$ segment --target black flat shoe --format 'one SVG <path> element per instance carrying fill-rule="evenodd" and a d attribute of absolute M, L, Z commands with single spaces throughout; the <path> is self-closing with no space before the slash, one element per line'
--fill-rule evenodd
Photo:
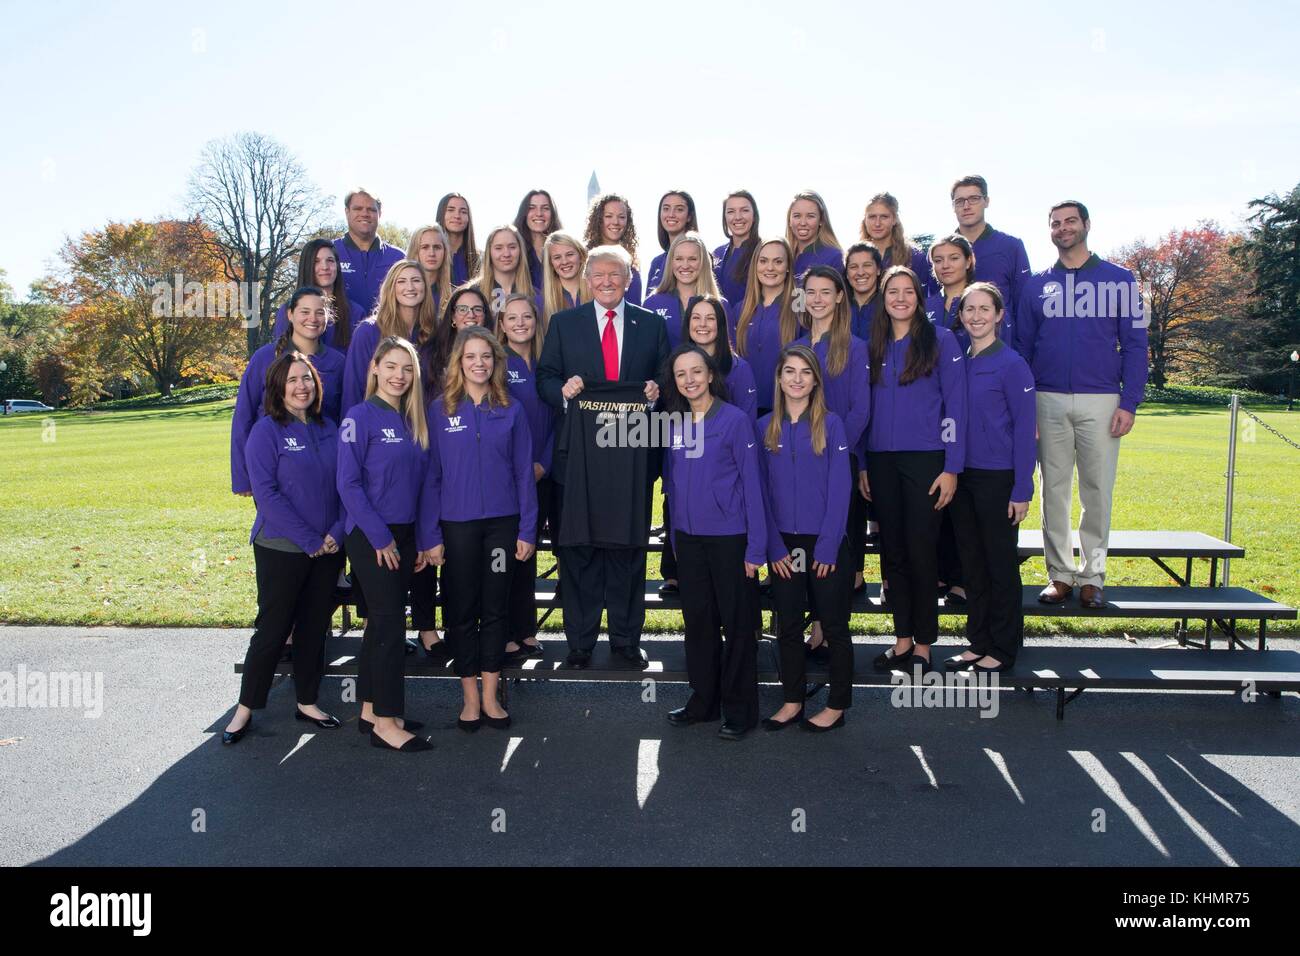
<path fill-rule="evenodd" d="M 309 722 L 314 724 L 321 729 L 333 729 L 341 726 L 341 722 L 335 717 L 328 714 L 323 718 L 315 718 L 307 714 L 300 710 L 295 710 L 295 719 L 299 721 Z"/>
<path fill-rule="evenodd" d="M 478 731 L 483 726 L 483 719 L 481 715 L 480 717 L 473 720 L 466 720 L 459 718 L 457 720 L 457 727 L 461 730 L 470 733 Z"/>
<path fill-rule="evenodd" d="M 403 729 L 413 732 L 420 729 L 424 726 L 421 721 L 403 718 Z M 370 734 L 373 730 L 373 723 L 363 718 L 358 718 L 358 731 L 363 734 Z"/>
<path fill-rule="evenodd" d="M 944 596 L 945 604 L 952 606 L 965 606 L 969 603 L 966 596 L 954 593 L 950 589 Z"/>
<path fill-rule="evenodd" d="M 801 723 L 802 730 L 813 733 L 822 733 L 845 726 L 845 714 L 842 713 L 831 725 L 819 725 L 805 718 Z"/>
<path fill-rule="evenodd" d="M 739 741 L 748 735 L 748 728 L 743 728 L 724 722 L 718 733 L 718 737 L 723 740 L 734 741 Z"/>
<path fill-rule="evenodd" d="M 804 713 L 802 708 L 796 715 L 784 721 L 780 721 L 773 718 L 764 718 L 761 723 L 765 731 L 773 732 L 785 729 L 792 725 L 800 723 L 804 717 Z"/>
<path fill-rule="evenodd" d="M 994 667 L 986 667 L 978 665 L 974 665 L 967 670 L 977 673 L 1000 673 L 1010 671 L 1014 665 L 1000 663 Z"/>
<path fill-rule="evenodd" d="M 969 670 L 979 658 L 963 659 L 960 654 L 944 660 L 945 669 L 949 671 L 956 671 Z"/>
<path fill-rule="evenodd" d="M 912 649 L 901 655 L 897 655 L 894 648 L 890 648 L 873 659 L 873 668 L 879 672 L 887 672 L 898 669 L 903 669 L 909 666 L 914 655 Z"/>
<path fill-rule="evenodd" d="M 370 736 L 371 745 L 377 748 L 406 753 L 426 751 L 433 749 L 433 745 L 429 739 L 415 736 L 399 747 L 395 747 L 385 741 L 379 736 L 372 732 Z"/>
<path fill-rule="evenodd" d="M 663 582 L 658 588 L 658 593 L 661 595 L 676 595 L 680 593 L 679 585 L 675 583 Z"/>
<path fill-rule="evenodd" d="M 232 732 L 228 731 L 223 731 L 222 736 L 222 745 L 232 745 L 238 743 L 252 727 L 253 721 L 251 717 L 244 726 L 238 730 Z"/>
<path fill-rule="evenodd" d="M 910 659 L 907 665 L 907 671 L 913 671 L 919 667 L 921 675 L 936 670 L 933 662 L 928 658 L 913 654 Z"/>
<path fill-rule="evenodd" d="M 509 714 L 499 718 L 484 714 L 479 718 L 488 726 L 498 729 L 506 729 L 510 727 L 512 722 Z"/>
<path fill-rule="evenodd" d="M 431 662 L 440 665 L 445 665 L 450 661 L 452 656 L 447 647 L 447 642 L 444 640 L 435 641 L 430 647 L 424 647 L 422 642 L 418 642 L 426 658 Z"/>
<path fill-rule="evenodd" d="M 507 657 L 518 660 L 533 658 L 540 658 L 544 656 L 544 648 L 540 643 L 536 644 L 530 644 L 526 642 L 520 642 L 519 648 L 515 651 L 511 652 L 507 652 Z"/>
<path fill-rule="evenodd" d="M 687 708 L 683 707 L 670 711 L 666 716 L 667 721 L 674 726 L 687 726 L 702 722 L 706 722 L 701 718 L 697 717 L 689 713 Z"/>
<path fill-rule="evenodd" d="M 590 665 L 592 655 L 588 652 L 578 651 L 570 651 L 565 661 L 565 666 L 570 669 L 579 670 L 587 669 Z"/>

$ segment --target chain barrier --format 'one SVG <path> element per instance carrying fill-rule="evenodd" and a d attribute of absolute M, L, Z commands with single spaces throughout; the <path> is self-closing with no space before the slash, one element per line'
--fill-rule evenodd
<path fill-rule="evenodd" d="M 1284 435 L 1255 415 L 1244 406 L 1239 404 L 1240 411 L 1244 412 L 1247 416 L 1283 442 L 1300 451 L 1300 444 Z"/>

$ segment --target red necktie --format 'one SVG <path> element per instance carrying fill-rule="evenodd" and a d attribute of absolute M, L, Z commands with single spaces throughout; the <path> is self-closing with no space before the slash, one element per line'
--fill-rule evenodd
<path fill-rule="evenodd" d="M 615 310 L 607 310 L 606 315 L 607 321 L 602 338 L 602 349 L 606 379 L 611 382 L 618 380 L 619 366 L 618 344 L 614 324 L 616 314 Z"/>

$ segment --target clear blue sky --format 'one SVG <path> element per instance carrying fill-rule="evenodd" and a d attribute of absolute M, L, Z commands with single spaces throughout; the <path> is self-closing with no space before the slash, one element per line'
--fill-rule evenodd
<path fill-rule="evenodd" d="M 5 97 L 0 173 L 8 187 L 0 239 L 0 264 L 19 293 L 48 268 L 63 237 L 114 221 L 182 213 L 186 179 L 206 141 L 241 130 L 263 131 L 289 146 L 324 192 L 338 196 L 358 182 L 383 198 L 385 217 L 409 228 L 432 219 L 437 197 L 452 189 L 468 195 L 479 231 L 512 218 L 521 195 L 534 184 L 551 190 L 567 227 L 581 224 L 589 175 L 631 197 L 647 260 L 654 251 L 654 205 L 663 190 L 680 185 L 694 193 L 707 239 L 720 241 L 720 199 L 737 185 L 756 194 L 766 234 L 778 232 L 791 193 L 805 187 L 823 193 L 841 239 L 853 237 L 867 196 L 886 188 L 899 197 L 908 232 L 937 232 L 953 225 L 947 189 L 955 175 L 978 170 L 991 181 L 990 223 L 1025 238 L 1035 269 L 1051 264 L 1046 211 L 1057 198 L 1081 198 L 1093 211 L 1092 247 L 1100 251 L 1209 217 L 1236 226 L 1249 198 L 1291 188 L 1300 178 L 1300 11 L 1283 3 L 946 3 L 700 3 L 488 2 L 378 5 L 356 2 L 74 3 L 1 1 L 0 85 Z"/>

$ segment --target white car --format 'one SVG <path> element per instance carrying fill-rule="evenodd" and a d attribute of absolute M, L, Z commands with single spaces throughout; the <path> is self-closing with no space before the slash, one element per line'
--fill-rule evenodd
<path fill-rule="evenodd" d="M 39 401 L 32 400 L 8 399 L 3 402 L 3 414 L 7 415 L 12 414 L 31 412 L 52 412 L 53 408 Z"/>

